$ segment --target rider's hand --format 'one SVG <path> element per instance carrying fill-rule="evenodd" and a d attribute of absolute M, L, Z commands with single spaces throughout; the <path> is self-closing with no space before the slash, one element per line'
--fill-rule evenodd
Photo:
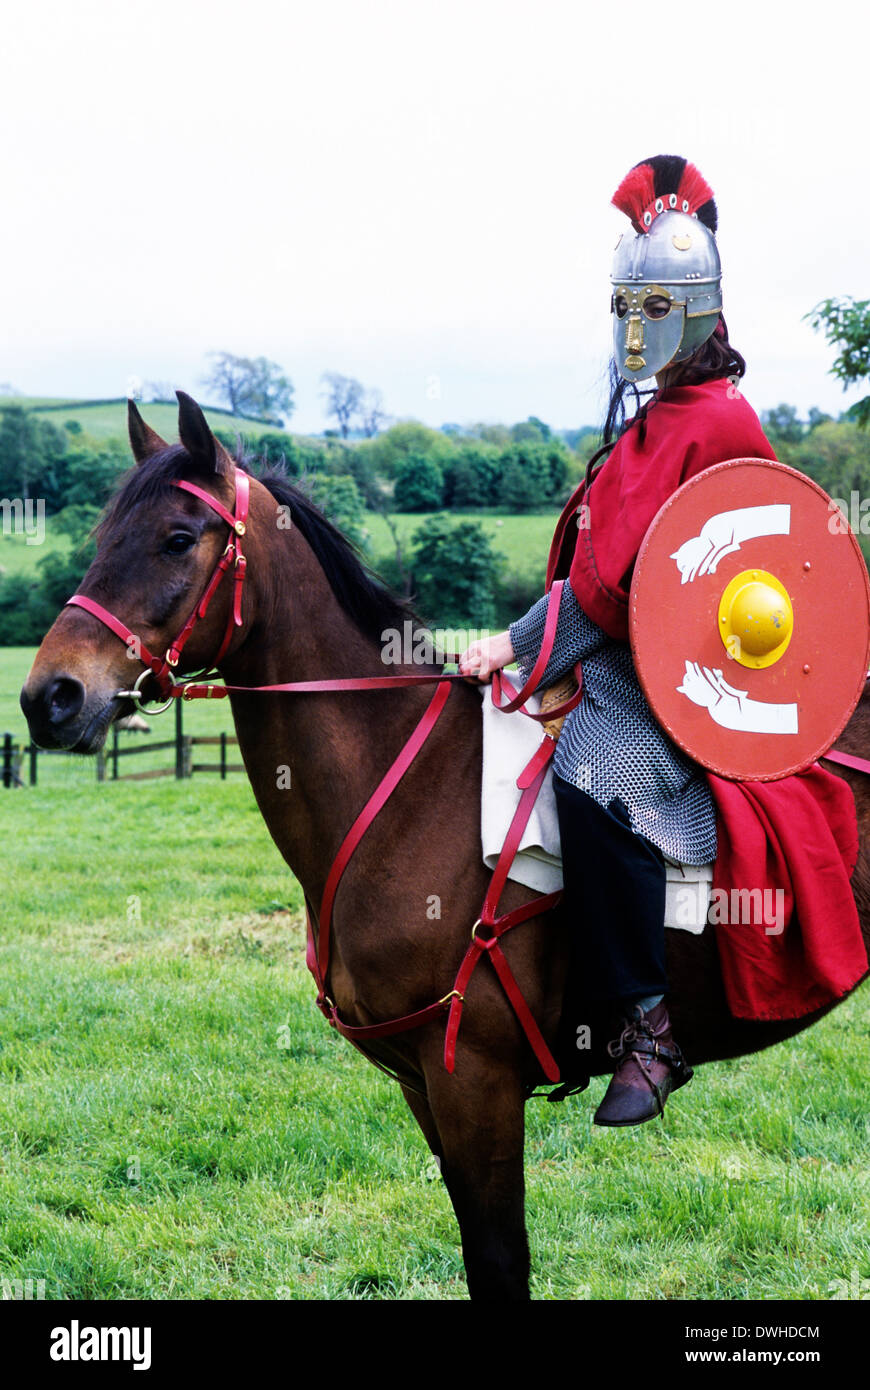
<path fill-rule="evenodd" d="M 461 675 L 474 678 L 481 682 L 489 682 L 494 671 L 512 663 L 516 658 L 510 639 L 509 631 L 472 643 L 459 659 L 459 671 Z"/>

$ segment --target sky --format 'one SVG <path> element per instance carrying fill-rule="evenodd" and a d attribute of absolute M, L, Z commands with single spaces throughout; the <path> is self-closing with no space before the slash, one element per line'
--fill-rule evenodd
<path fill-rule="evenodd" d="M 837 413 L 865 391 L 844 391 L 830 373 L 835 351 L 802 317 L 823 297 L 869 297 L 870 182 L 864 169 L 868 21 L 862 7 L 833 0 L 823 6 L 734 3 L 728 6 L 588 5 L 581 0 L 327 0 L 165 1 L 22 1 L 6 10 L 0 65 L 4 213 L 0 222 L 0 380 L 31 396 L 113 397 L 155 380 L 213 400 L 203 382 L 212 350 L 279 362 L 297 389 L 292 429 L 315 432 L 327 427 L 320 375 L 335 370 L 381 391 L 390 416 L 430 422 L 518 421 L 534 414 L 559 429 L 601 422 L 611 338 L 609 270 L 616 239 L 629 225 L 609 200 L 628 167 L 655 153 L 685 154 L 713 185 L 719 207 L 724 306 L 732 341 L 748 360 L 745 394 L 759 412 L 783 402 Z"/>

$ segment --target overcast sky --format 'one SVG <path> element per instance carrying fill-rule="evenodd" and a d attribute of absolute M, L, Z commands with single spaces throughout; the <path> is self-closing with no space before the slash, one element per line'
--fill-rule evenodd
<path fill-rule="evenodd" d="M 534 414 L 561 428 L 600 420 L 610 343 L 609 272 L 613 248 L 627 221 L 608 202 L 629 166 L 659 151 L 687 155 L 712 183 L 719 204 L 724 303 L 732 340 L 749 361 L 745 393 L 759 411 L 783 401 L 839 412 L 863 391 L 844 393 L 829 373 L 834 351 L 801 318 L 821 298 L 845 293 L 867 298 L 870 188 L 866 167 L 867 18 L 858 4 L 604 5 L 558 0 L 288 0 L 31 3 L 6 8 L 0 65 L 3 148 L 1 378 L 29 395 L 125 395 L 131 378 L 170 382 L 200 396 L 208 350 L 267 356 L 282 364 L 297 388 L 296 430 L 324 429 L 319 375 L 333 369 L 381 389 L 390 414 L 429 421 L 518 420 Z"/>

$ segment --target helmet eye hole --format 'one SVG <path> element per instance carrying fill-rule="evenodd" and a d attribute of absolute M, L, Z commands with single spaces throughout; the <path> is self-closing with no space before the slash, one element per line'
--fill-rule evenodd
<path fill-rule="evenodd" d="M 618 318 L 623 318 L 628 310 L 628 306 L 627 301 L 623 295 L 616 295 L 613 299 L 612 304 L 613 310 Z"/>
<path fill-rule="evenodd" d="M 667 316 L 672 306 L 670 301 L 663 296 L 659 295 L 650 295 L 644 302 L 643 307 L 644 313 L 648 319 L 655 320 L 661 319 Z"/>

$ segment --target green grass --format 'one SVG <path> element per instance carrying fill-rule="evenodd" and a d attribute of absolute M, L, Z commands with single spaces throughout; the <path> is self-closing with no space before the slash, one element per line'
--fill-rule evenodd
<path fill-rule="evenodd" d="M 45 1280 L 47 1298 L 420 1299 L 465 1297 L 457 1231 L 446 1194 L 398 1089 L 329 1029 L 313 1006 L 313 985 L 305 967 L 301 891 L 270 841 L 244 776 L 96 785 L 92 762 L 57 758 L 83 772 L 0 794 L 3 898 L 0 981 L 0 1278 Z M 870 1056 L 866 987 L 806 1033 L 760 1056 L 703 1067 L 669 1104 L 665 1122 L 626 1131 L 595 1129 L 590 1119 L 605 1082 L 558 1108 L 536 1100 L 528 1106 L 527 1172 L 534 1297 L 548 1299 L 828 1299 L 833 1281 L 870 1277 L 867 1235 L 870 1134 L 863 1095 Z M 3 651 L 0 727 L 15 715 L 13 700 L 33 653 Z M 189 721 L 226 719 L 223 706 L 192 706 Z"/>
<path fill-rule="evenodd" d="M 28 544 L 26 536 L 13 534 L 0 536 L 0 577 L 7 575 L 35 575 L 39 561 L 49 552 L 68 553 L 72 543 L 70 537 L 59 532 L 52 524 L 52 518 L 48 516 L 45 520 L 45 533 L 41 543 Z"/>
<path fill-rule="evenodd" d="M 493 512 L 447 514 L 454 525 L 470 522 L 479 523 L 497 551 L 508 561 L 514 573 L 527 575 L 540 574 L 542 591 L 548 553 L 559 512 L 555 511 L 522 515 Z M 369 533 L 372 553 L 376 557 L 395 552 L 393 542 L 383 517 L 376 513 L 366 512 L 365 526 Z M 394 514 L 393 519 L 403 542 L 409 544 L 414 532 L 428 523 L 436 513 Z"/>

